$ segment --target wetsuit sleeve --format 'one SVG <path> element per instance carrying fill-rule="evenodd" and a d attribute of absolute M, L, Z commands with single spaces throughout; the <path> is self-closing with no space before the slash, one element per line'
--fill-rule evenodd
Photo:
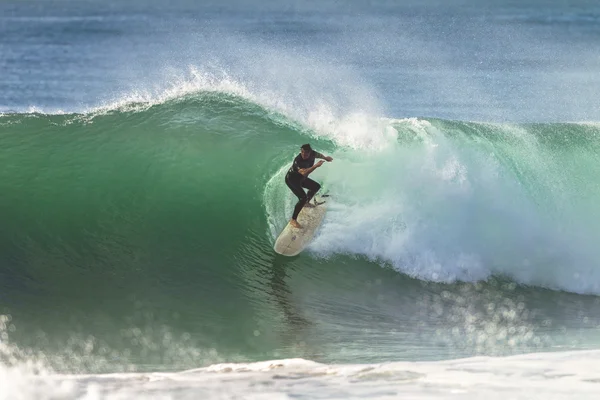
<path fill-rule="evenodd" d="M 318 152 L 315 152 L 315 158 L 320 158 L 324 159 L 325 156 L 322 154 Z"/>

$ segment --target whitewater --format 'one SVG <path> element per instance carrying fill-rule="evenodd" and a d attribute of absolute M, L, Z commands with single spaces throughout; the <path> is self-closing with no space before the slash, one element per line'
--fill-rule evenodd
<path fill-rule="evenodd" d="M 218 364 L 205 368 L 171 373 L 83 375 L 39 375 L 27 378 L 19 371 L 0 371 L 4 384 L 0 390 L 0 398 L 23 399 L 54 399 L 73 398 L 96 399 L 196 399 L 200 397 L 219 399 L 281 399 L 304 398 L 337 399 L 391 399 L 402 398 L 425 399 L 476 399 L 484 397 L 492 399 L 527 399 L 536 398 L 559 399 L 596 399 L 600 377 L 595 369 L 600 356 L 597 352 L 560 353 L 517 356 L 509 358 L 490 358 L 482 357 L 432 363 L 423 362 L 349 365 L 325 365 L 301 359 L 275 360 L 249 364 Z"/>

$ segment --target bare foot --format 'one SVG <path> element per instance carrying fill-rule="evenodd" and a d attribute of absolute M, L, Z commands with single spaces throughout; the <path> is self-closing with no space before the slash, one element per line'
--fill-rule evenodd
<path fill-rule="evenodd" d="M 297 220 L 292 219 L 291 221 L 290 219 L 290 224 L 294 227 L 298 229 L 302 229 L 302 227 L 297 221 Z"/>

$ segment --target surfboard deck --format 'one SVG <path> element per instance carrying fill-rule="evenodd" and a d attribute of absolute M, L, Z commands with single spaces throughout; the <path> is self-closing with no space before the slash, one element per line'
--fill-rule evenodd
<path fill-rule="evenodd" d="M 327 204 L 323 196 L 316 195 L 315 198 L 316 202 L 321 204 L 311 208 L 305 206 L 299 214 L 297 220 L 303 229 L 294 228 L 289 222 L 280 234 L 275 243 L 274 250 L 279 254 L 286 256 L 294 256 L 303 251 L 305 247 L 309 244 L 323 220 L 326 210 Z"/>

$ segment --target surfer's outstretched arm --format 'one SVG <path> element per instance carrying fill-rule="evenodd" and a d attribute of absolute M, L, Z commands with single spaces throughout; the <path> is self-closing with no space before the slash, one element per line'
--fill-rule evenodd
<path fill-rule="evenodd" d="M 315 158 L 317 158 L 325 160 L 329 162 L 333 161 L 333 158 L 329 156 L 326 156 L 321 153 L 317 152 L 315 152 Z"/>

